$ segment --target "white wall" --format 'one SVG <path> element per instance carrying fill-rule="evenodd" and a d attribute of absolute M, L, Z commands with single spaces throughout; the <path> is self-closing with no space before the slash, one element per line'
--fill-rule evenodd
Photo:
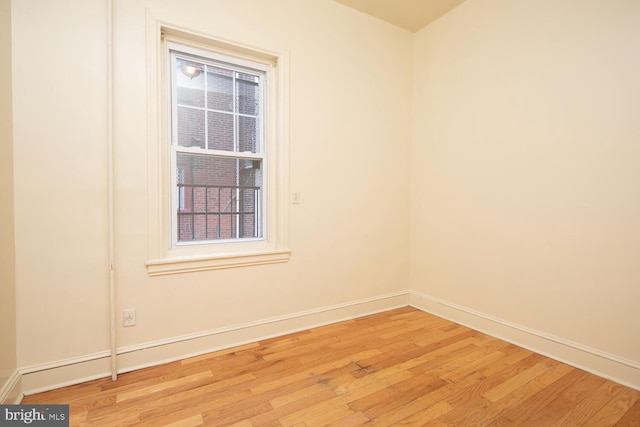
<path fill-rule="evenodd" d="M 408 287 L 408 141 L 410 137 L 411 34 L 327 0 L 220 1 L 147 1 L 115 0 L 114 4 L 115 202 L 117 307 L 137 309 L 137 326 L 118 329 L 118 347 L 128 349 L 187 335 L 313 310 L 404 293 Z M 291 259 L 289 263 L 156 277 L 148 277 L 149 203 L 147 87 L 148 25 L 156 19 L 239 43 L 289 54 L 291 190 L 301 192 L 302 204 L 290 206 Z M 106 1 L 55 1 L 22 0 L 14 5 L 16 252 L 18 327 L 18 363 L 27 373 L 85 358 L 102 357 L 108 348 L 107 253 L 107 70 Z M 120 365 L 127 368 L 216 346 L 224 346 L 262 334 L 283 333 L 291 324 L 276 324 L 252 334 L 220 337 L 170 353 L 136 352 L 121 356 Z M 66 380 L 61 377 L 25 386 L 35 388 Z M 339 316 L 359 314 L 360 307 L 339 310 Z M 82 374 L 90 376 L 107 369 L 101 364 Z M 303 318 L 300 326 L 330 318 Z"/>
<path fill-rule="evenodd" d="M 0 213 L 1 217 L 0 224 L 0 342 L 2 346 L 0 353 L 0 404 L 10 394 L 11 378 L 17 371 L 16 345 L 15 277 L 14 230 L 13 177 L 13 145 L 11 79 L 11 2 L 7 0 L 0 0 L 0 91 L 1 95 L 0 100 Z"/>
<path fill-rule="evenodd" d="M 13 3 L 14 127 L 14 154 L 16 253 L 16 272 L 18 361 L 20 368 L 90 354 L 103 350 L 108 342 L 107 244 L 106 105 L 106 5 L 100 1 L 19 1 Z"/>
<path fill-rule="evenodd" d="M 433 308 L 438 300 L 452 306 L 478 315 L 501 320 L 559 339 L 633 365 L 640 373 L 640 341 L 638 337 L 640 289 L 640 167 L 640 121 L 640 3 L 633 0 L 597 1 L 569 0 L 468 0 L 452 12 L 416 34 L 414 47 L 415 59 L 414 119 L 411 152 L 411 289 L 422 294 Z M 639 374 L 636 378 L 617 378 L 640 384 Z"/>

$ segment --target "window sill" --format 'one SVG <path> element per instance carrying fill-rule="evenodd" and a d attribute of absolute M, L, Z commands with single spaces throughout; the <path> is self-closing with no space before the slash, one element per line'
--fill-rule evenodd
<path fill-rule="evenodd" d="M 260 252 L 253 252 L 190 257 L 168 258 L 156 260 L 149 260 L 147 263 L 147 269 L 149 276 L 157 276 L 193 272 L 258 265 L 288 262 L 291 252 L 287 249 L 285 250 L 275 250 Z"/>

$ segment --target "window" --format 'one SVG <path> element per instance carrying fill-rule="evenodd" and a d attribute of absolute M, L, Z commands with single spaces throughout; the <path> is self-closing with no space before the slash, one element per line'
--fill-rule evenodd
<path fill-rule="evenodd" d="M 156 81 L 160 91 L 157 97 L 150 95 L 149 104 L 165 105 L 158 112 L 158 135 L 150 141 L 150 158 L 158 158 L 158 170 L 151 165 L 150 180 L 158 183 L 158 198 L 150 198 L 150 230 L 151 258 L 147 263 L 149 275 L 158 275 L 288 261 L 290 252 L 288 245 L 288 180 L 285 120 L 286 116 L 286 76 L 278 65 L 286 60 L 286 56 L 256 50 L 167 27 L 161 27 L 163 54 L 157 74 L 150 74 L 150 82 Z M 160 229 L 161 235 L 154 237 Z"/>
<path fill-rule="evenodd" d="M 171 167 L 176 187 L 172 204 L 172 239 L 174 245 L 214 242 L 241 239 L 262 239 L 264 230 L 264 201 L 267 191 L 264 174 L 267 167 L 265 153 L 265 97 L 267 71 L 265 65 L 243 61 L 242 65 L 233 60 L 171 43 L 170 47 L 171 102 Z"/>

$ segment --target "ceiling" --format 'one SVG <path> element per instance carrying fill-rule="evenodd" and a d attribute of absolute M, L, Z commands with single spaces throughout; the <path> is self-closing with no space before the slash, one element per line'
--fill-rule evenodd
<path fill-rule="evenodd" d="M 334 0 L 337 2 L 383 20 L 412 32 L 415 32 L 419 30 L 465 1 L 466 0 Z"/>

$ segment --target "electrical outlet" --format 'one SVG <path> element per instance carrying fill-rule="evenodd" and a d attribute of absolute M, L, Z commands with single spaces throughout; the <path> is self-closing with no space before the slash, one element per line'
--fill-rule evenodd
<path fill-rule="evenodd" d="M 133 326 L 136 324 L 136 310 L 134 309 L 127 309 L 123 310 L 123 325 L 124 327 Z"/>

